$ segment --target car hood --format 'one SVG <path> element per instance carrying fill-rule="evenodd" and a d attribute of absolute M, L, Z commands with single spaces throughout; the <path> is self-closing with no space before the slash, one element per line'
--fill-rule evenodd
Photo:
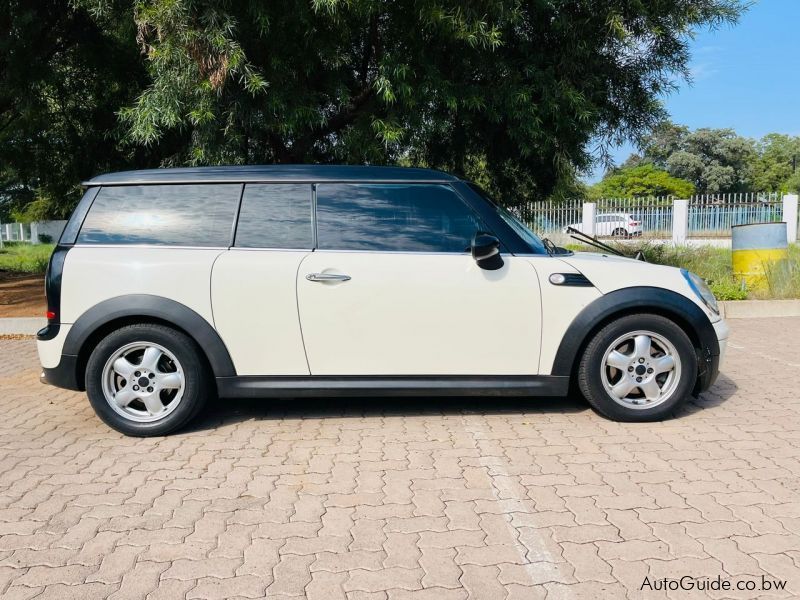
<path fill-rule="evenodd" d="M 702 308 L 712 322 L 718 320 L 719 316 L 708 308 L 695 294 L 682 274 L 679 268 L 653 264 L 629 258 L 614 255 L 589 252 L 578 252 L 570 256 L 560 257 L 562 261 L 584 274 L 600 292 L 604 294 L 624 288 L 641 286 L 663 288 L 683 295 Z"/>

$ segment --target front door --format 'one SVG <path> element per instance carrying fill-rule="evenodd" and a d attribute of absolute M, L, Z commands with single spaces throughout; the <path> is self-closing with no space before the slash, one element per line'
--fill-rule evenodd
<path fill-rule="evenodd" d="M 540 293 L 536 274 L 529 261 L 504 254 L 505 266 L 495 271 L 482 270 L 467 252 L 473 233 L 486 228 L 450 186 L 430 184 L 321 184 L 317 186 L 317 250 L 303 258 L 297 279 L 298 309 L 311 375 L 537 375 L 541 326 Z"/>

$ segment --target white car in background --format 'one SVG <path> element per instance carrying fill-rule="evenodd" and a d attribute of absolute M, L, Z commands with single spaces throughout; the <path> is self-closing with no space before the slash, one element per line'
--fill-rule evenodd
<path fill-rule="evenodd" d="M 642 236 L 642 230 L 641 222 L 628 213 L 602 213 L 596 215 L 595 224 L 595 235 L 599 237 L 609 236 L 610 237 L 621 237 Z M 583 231 L 582 223 L 574 223 L 567 226 L 587 234 L 590 233 Z M 567 228 L 565 228 L 563 233 L 568 233 Z"/>

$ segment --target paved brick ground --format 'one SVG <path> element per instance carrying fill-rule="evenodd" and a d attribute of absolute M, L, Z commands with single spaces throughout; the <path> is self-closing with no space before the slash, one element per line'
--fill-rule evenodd
<path fill-rule="evenodd" d="M 303 597 L 333 599 L 426 598 L 664 598 L 666 593 L 639 589 L 647 575 L 652 579 L 690 575 L 735 581 L 788 580 L 788 592 L 714 592 L 716 598 L 799 597 L 800 583 L 800 319 L 734 321 L 729 359 L 718 385 L 668 423 L 645 425 L 615 424 L 597 416 L 578 401 L 461 400 L 431 401 L 224 402 L 210 410 L 192 430 L 163 439 L 125 439 L 96 420 L 84 396 L 39 385 L 33 341 L 0 340 L 0 596 L 5 599 L 131 599 Z M 705 597 L 706 592 L 671 592 L 673 598 Z"/>

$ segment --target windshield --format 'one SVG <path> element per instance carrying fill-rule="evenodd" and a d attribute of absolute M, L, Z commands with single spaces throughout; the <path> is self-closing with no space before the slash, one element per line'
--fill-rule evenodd
<path fill-rule="evenodd" d="M 500 206 L 478 185 L 470 182 L 469 184 L 471 188 L 494 207 L 500 217 L 523 239 L 525 243 L 529 245 L 533 253 L 541 254 L 548 253 L 540 237 L 534 233 L 520 220 L 512 213 L 506 209 Z"/>

